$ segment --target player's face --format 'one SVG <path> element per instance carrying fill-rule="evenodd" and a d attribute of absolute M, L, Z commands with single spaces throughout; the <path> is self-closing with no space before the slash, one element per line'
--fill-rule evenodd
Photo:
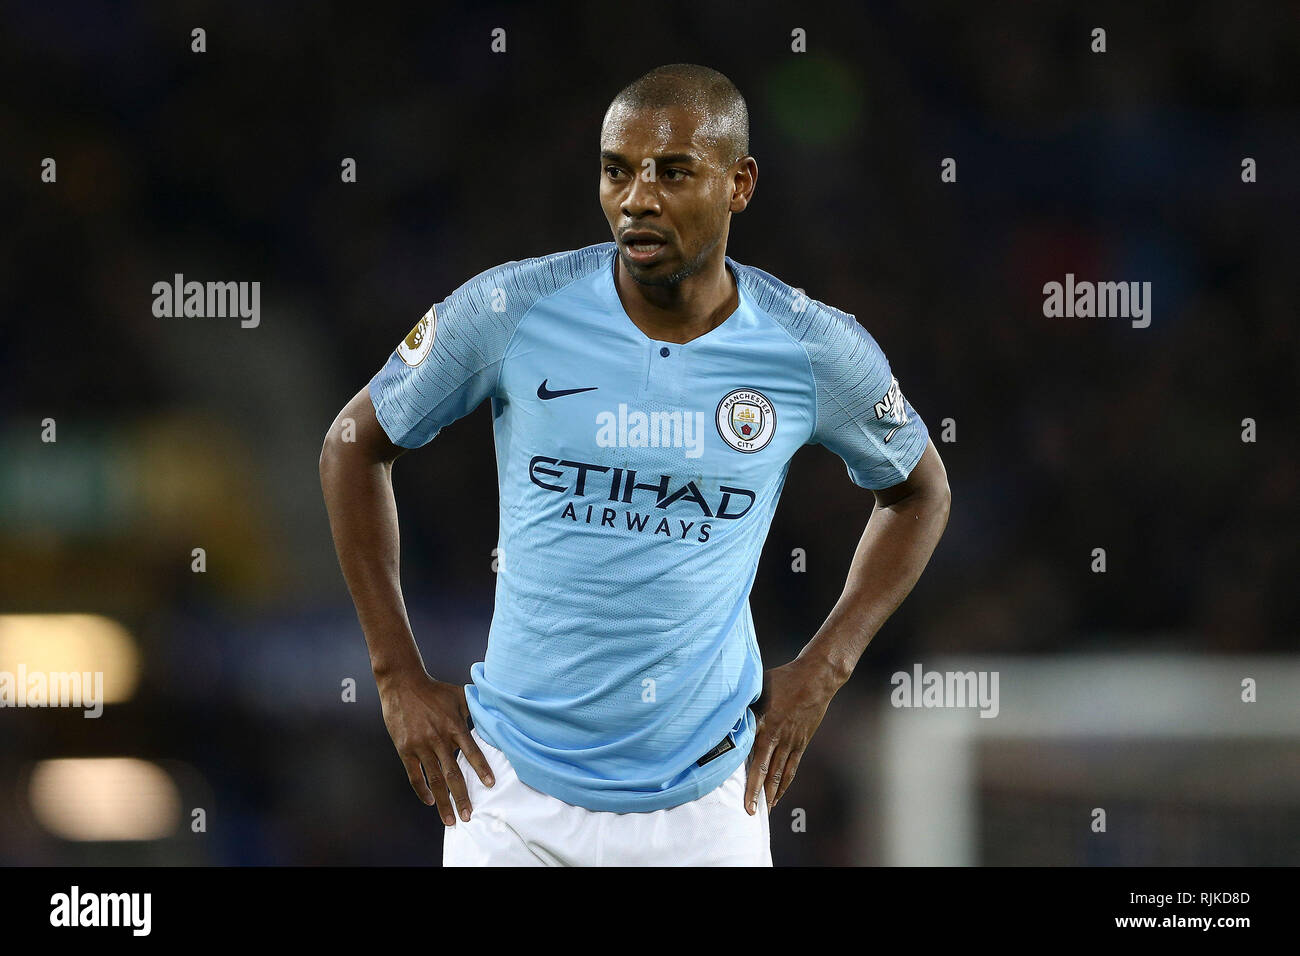
<path fill-rule="evenodd" d="M 601 135 L 600 183 L 599 196 L 627 273 L 638 282 L 658 286 L 674 285 L 703 269 L 713 254 L 723 254 L 734 185 L 734 170 L 715 150 L 697 113 L 684 108 L 641 110 L 617 109 L 608 114 Z"/>

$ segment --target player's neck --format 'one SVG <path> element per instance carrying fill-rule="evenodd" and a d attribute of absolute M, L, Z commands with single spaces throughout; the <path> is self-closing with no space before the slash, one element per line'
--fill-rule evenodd
<path fill-rule="evenodd" d="M 705 334 L 723 323 L 739 307 L 739 295 L 736 280 L 721 258 L 713 265 L 673 286 L 648 286 L 638 283 L 625 272 L 622 260 L 616 257 L 615 287 L 627 315 L 639 329 L 651 339 L 682 344 Z"/>

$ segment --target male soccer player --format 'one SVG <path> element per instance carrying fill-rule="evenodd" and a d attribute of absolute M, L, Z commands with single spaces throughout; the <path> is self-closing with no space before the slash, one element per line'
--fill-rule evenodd
<path fill-rule="evenodd" d="M 368 645 L 385 721 L 416 794 L 438 808 L 447 828 L 443 863 L 450 865 L 771 865 L 767 812 L 790 786 L 807 744 L 868 642 L 915 584 L 946 525 L 950 495 L 939 455 L 873 338 L 855 319 L 725 255 L 731 215 L 747 208 L 756 184 L 745 102 L 727 77 L 704 67 L 678 64 L 655 69 L 619 93 L 605 114 L 600 141 L 600 200 L 615 241 L 489 268 L 433 306 L 334 422 L 321 453 L 321 477 L 337 550 Z M 390 477 L 392 462 L 487 400 L 491 400 L 500 491 L 499 572 L 485 659 L 471 668 L 469 685 L 428 676 L 408 623 L 399 580 L 398 520 Z M 748 601 L 759 557 L 793 453 L 816 442 L 839 454 L 854 482 L 876 498 L 838 603 L 796 660 L 763 673 Z M 815 522 L 817 501 L 805 501 L 805 519 Z"/>

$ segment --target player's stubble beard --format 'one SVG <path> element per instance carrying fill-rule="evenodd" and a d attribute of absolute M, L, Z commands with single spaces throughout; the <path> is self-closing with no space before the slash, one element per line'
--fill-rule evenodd
<path fill-rule="evenodd" d="M 702 271 L 709 257 L 721 241 L 723 236 L 718 235 L 691 259 L 666 275 L 656 275 L 652 274 L 653 266 L 648 270 L 640 264 L 630 261 L 620 243 L 618 250 L 626 271 L 630 278 L 644 286 L 667 288 L 675 287 L 688 278 Z"/>

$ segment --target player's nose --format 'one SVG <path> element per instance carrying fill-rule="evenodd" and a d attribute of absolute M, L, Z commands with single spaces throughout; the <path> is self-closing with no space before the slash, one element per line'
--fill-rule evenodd
<path fill-rule="evenodd" d="M 661 212 L 660 201 L 656 182 L 652 180 L 647 181 L 639 174 L 632 177 L 632 183 L 623 201 L 622 210 L 629 218 L 636 219 L 648 212 Z"/>

